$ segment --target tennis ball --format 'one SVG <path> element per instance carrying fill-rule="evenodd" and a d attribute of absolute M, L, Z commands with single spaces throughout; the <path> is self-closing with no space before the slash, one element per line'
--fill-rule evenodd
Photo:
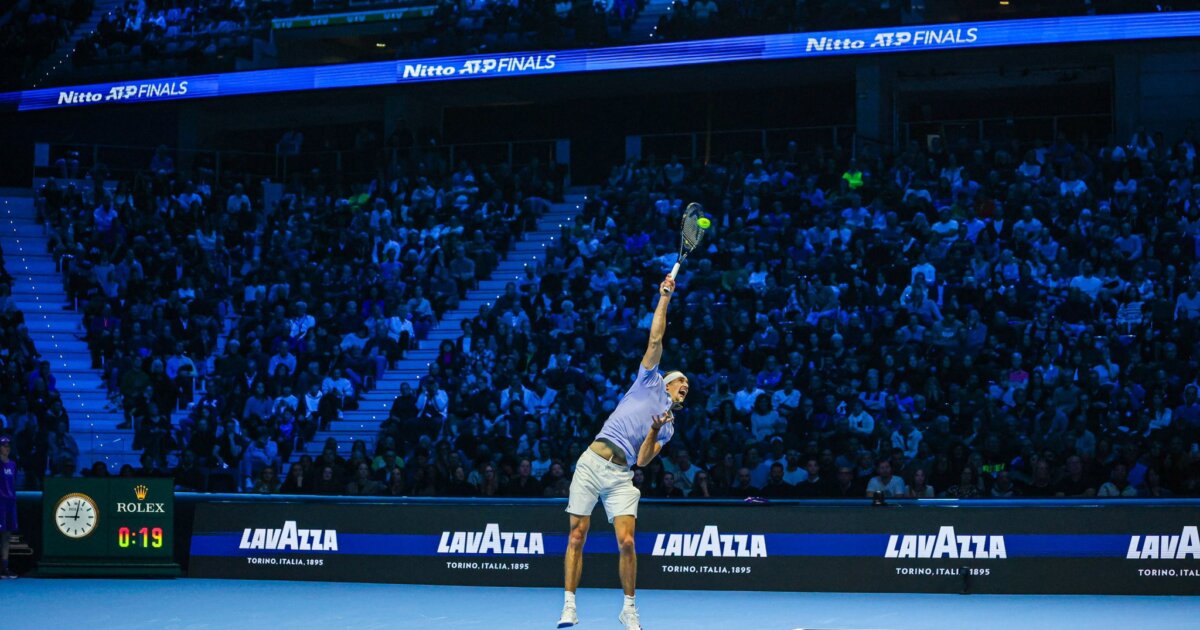
<path fill-rule="evenodd" d="M 697 224 L 700 228 L 704 229 L 708 229 L 711 227 L 712 223 L 710 219 L 706 217 L 702 217 L 697 220 Z"/>

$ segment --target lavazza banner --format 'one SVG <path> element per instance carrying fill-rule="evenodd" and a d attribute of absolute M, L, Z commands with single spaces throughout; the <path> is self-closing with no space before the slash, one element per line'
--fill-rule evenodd
<path fill-rule="evenodd" d="M 847 507 L 811 505 L 681 504 L 643 502 L 638 522 L 639 586 L 647 588 L 858 592 L 1200 594 L 1200 510 L 1189 506 L 1141 506 L 1131 503 L 1101 505 L 991 507 L 985 503 Z M 208 503 L 197 506 L 189 572 L 192 577 L 554 587 L 561 585 L 568 519 L 560 503 L 500 504 L 477 502 L 427 504 L 299 503 Z M 585 550 L 584 587 L 616 584 L 617 545 L 601 509 L 594 514 Z"/>

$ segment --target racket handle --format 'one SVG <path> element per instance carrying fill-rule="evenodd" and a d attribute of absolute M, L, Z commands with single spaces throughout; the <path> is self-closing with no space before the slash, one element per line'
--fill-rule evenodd
<path fill-rule="evenodd" d="M 681 266 L 681 262 L 676 262 L 673 267 L 668 277 L 673 280 L 674 280 Z"/>

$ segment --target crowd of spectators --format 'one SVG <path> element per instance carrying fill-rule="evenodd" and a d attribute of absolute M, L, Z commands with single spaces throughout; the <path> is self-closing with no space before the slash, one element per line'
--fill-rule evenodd
<path fill-rule="evenodd" d="M 59 264 L 68 301 L 64 308 L 81 316 L 79 337 L 87 342 L 93 369 L 101 370 L 112 408 L 123 412 L 125 420 L 118 428 L 133 430 L 133 446 L 160 465 L 175 444 L 171 415 L 195 401 L 195 383 L 203 382 L 231 301 L 230 269 L 247 258 L 239 239 L 230 248 L 217 247 L 212 226 L 221 223 L 208 215 L 213 187 L 209 175 L 197 172 L 197 181 L 179 179 L 170 156 L 160 148 L 146 173 L 130 181 L 108 182 L 106 167 L 98 163 L 90 172 L 91 186 L 83 188 L 49 179 L 36 198 L 39 215 L 49 231 L 49 249 Z M 64 474 L 58 462 L 51 461 L 50 474 Z"/>
<path fill-rule="evenodd" d="M 796 2 L 777 0 L 756 3 L 708 0 L 673 0 L 667 12 L 660 16 L 653 34 L 655 40 L 679 40 L 821 30 L 921 23 L 925 21 L 924 2 L 913 3 L 900 1 L 848 2 L 840 0 L 811 0 Z"/>
<path fill-rule="evenodd" d="M 646 0 L 598 0 L 594 1 L 550 0 L 474 0 L 461 2 L 439 2 L 431 26 L 411 45 L 399 51 L 400 56 L 411 57 L 431 55 L 526 50 L 551 47 L 583 47 L 617 44 L 627 37 L 634 22 L 646 5 Z"/>
<path fill-rule="evenodd" d="M 408 19 L 421 22 L 392 33 L 384 52 L 374 47 L 378 36 L 364 36 L 371 44 L 361 58 L 407 58 L 555 48 L 572 48 L 645 42 L 909 24 L 1126 12 L 1145 12 L 1200 9 L 1200 2 L 1185 0 L 1168 3 L 1137 0 L 1110 2 L 1001 3 L 951 2 L 926 3 L 919 0 L 819 0 L 747 2 L 724 0 L 674 0 L 650 34 L 630 30 L 647 5 L 647 0 L 469 0 L 422 3 L 400 0 L 394 3 L 373 3 L 371 9 L 395 6 L 433 6 L 431 15 Z M 264 0 L 228 0 L 200 1 L 129 0 L 102 18 L 97 31 L 77 44 L 73 54 L 74 67 L 108 69 L 153 61 L 180 61 L 172 70 L 195 72 L 233 69 L 238 58 L 249 60 L 265 53 L 272 63 L 286 66 L 318 63 L 304 46 L 283 50 L 270 43 L 270 19 L 365 8 L 344 2 L 284 2 Z M 335 55 L 346 61 L 361 60 L 343 49 Z M 328 63 L 329 55 L 320 52 L 321 63 Z"/>
<path fill-rule="evenodd" d="M 634 477 L 646 496 L 947 496 L 951 497 L 1195 495 L 1200 492 L 1200 403 L 1196 355 L 1200 294 L 1196 286 L 1200 191 L 1194 186 L 1195 132 L 1174 143 L 1140 130 L 1127 144 L 1060 137 L 1047 145 L 907 146 L 895 154 L 850 156 L 838 151 L 803 155 L 795 145 L 765 161 L 737 155 L 715 164 L 633 162 L 616 168 L 581 220 L 524 293 L 511 286 L 505 303 L 471 322 L 471 347 L 488 330 L 498 349 L 485 368 L 498 379 L 499 398 L 473 392 L 470 377 L 448 385 L 451 413 L 446 434 L 408 451 L 423 472 L 414 493 L 445 492 L 459 465 L 474 482 L 499 474 L 498 491 L 529 495 L 528 482 L 514 488 L 528 459 L 544 493 L 559 496 L 560 477 L 541 474 L 556 466 L 566 474 L 629 382 L 647 332 L 653 287 L 674 260 L 674 221 L 684 200 L 704 200 L 718 223 L 707 250 L 684 274 L 667 339 L 663 365 L 689 372 L 693 390 L 665 456 Z M 381 440 L 412 444 L 401 415 L 384 424 Z"/>
<path fill-rule="evenodd" d="M 82 298 L 90 339 L 135 428 L 151 426 L 157 405 L 162 442 L 142 428 L 145 472 L 166 474 L 169 454 L 181 487 L 213 489 L 212 473 L 229 470 L 239 488 L 264 492 L 487 496 L 565 496 L 575 461 L 628 386 L 645 345 L 656 286 L 675 259 L 677 215 L 686 201 L 702 201 L 715 223 L 680 278 L 664 348 L 664 368 L 687 372 L 693 386 L 671 444 L 634 479 L 646 496 L 884 497 L 1194 496 L 1200 493 L 1200 325 L 1200 182 L 1195 182 L 1196 132 L 1172 141 L 1140 130 L 1126 141 L 1057 137 L 1048 143 L 909 144 L 890 151 L 788 146 L 780 155 L 735 155 L 706 164 L 648 158 L 616 166 L 538 266 L 462 326 L 463 338 L 444 342 L 418 389 L 402 386 L 375 440 L 356 442 L 349 453 L 306 444 L 385 369 L 480 277 L 561 188 L 541 165 L 512 171 L 423 161 L 349 189 L 333 189 L 324 177 L 298 178 L 269 212 L 235 185 L 226 197 L 176 175 L 164 154 L 128 193 L 89 211 L 77 203 L 57 221 L 74 297 Z M 164 415 L 160 395 L 179 409 L 180 387 L 157 388 L 171 362 L 192 365 L 209 386 L 184 413 Z M 205 322 L 235 316 L 224 349 L 187 346 L 214 334 Z"/>
<path fill-rule="evenodd" d="M 202 1 L 198 0 L 126 0 L 123 4 L 102 16 L 95 32 L 77 43 L 72 55 L 73 66 L 80 68 L 100 63 L 118 63 L 167 59 L 184 59 L 192 72 L 217 67 L 218 58 L 228 58 L 227 66 L 231 68 L 234 55 L 250 55 L 253 35 L 265 35 L 270 3 L 239 0 Z"/>
<path fill-rule="evenodd" d="M 168 2 L 160 0 L 130 0 L 102 18 L 96 33 L 78 43 L 72 56 L 75 68 L 166 60 L 183 60 L 187 71 L 233 69 L 236 58 L 253 58 L 255 39 L 267 40 L 272 18 L 314 14 L 312 3 L 232 0 Z M 592 46 L 616 43 L 620 38 L 613 33 L 628 31 L 645 0 L 613 0 L 609 2 L 490 1 L 438 2 L 423 26 L 404 38 L 396 32 L 390 52 L 398 58 L 563 46 Z M 277 60 L 286 66 L 305 62 L 286 59 Z M 261 50 L 274 50 L 270 45 L 261 45 Z M 325 10 L 339 9 L 336 5 L 328 5 Z"/>
<path fill-rule="evenodd" d="M 661 16 L 654 32 L 656 40 L 677 40 L 791 32 L 803 32 L 904 25 L 1106 14 L 1196 10 L 1200 4 L 1194 0 L 1163 2 L 1140 0 L 1121 0 L 1101 2 L 1078 0 L 1050 2 L 927 2 L 923 0 L 768 0 L 760 2 L 743 2 L 732 0 L 673 0 L 668 12 Z"/>
<path fill-rule="evenodd" d="M 347 456 L 329 448 L 294 462 L 285 477 L 286 491 L 359 494 L 565 496 L 575 460 L 630 383 L 648 333 L 654 288 L 675 259 L 676 218 L 685 200 L 702 200 L 716 221 L 711 238 L 682 275 L 664 350 L 664 367 L 688 372 L 692 390 L 664 456 L 634 474 L 645 497 L 889 497 L 1192 496 L 1200 494 L 1200 387 L 1196 382 L 1200 300 L 1196 279 L 1200 208 L 1194 183 L 1195 132 L 1174 142 L 1140 131 L 1125 143 L 1058 136 L 1050 144 L 908 145 L 890 153 L 850 155 L 839 149 L 802 153 L 796 145 L 766 159 L 737 155 L 705 165 L 648 159 L 618 166 L 540 266 L 463 326 L 464 338 L 445 344 L 418 391 L 403 387 L 371 448 L 358 442 Z"/>
<path fill-rule="evenodd" d="M 14 89 L 35 78 L 30 76 L 37 64 L 51 54 L 61 42 L 67 39 L 78 24 L 86 20 L 92 11 L 93 0 L 29 0 L 12 4 L 11 10 L 7 7 L 0 21 L 0 57 L 5 60 L 0 66 L 0 88 Z"/>
<path fill-rule="evenodd" d="M 685 166 L 677 161 L 617 167 L 589 222 L 607 233 L 596 259 L 621 266 L 643 295 L 670 259 L 670 220 L 683 199 L 705 199 L 720 223 L 707 255 L 685 276 L 664 356 L 671 367 L 694 373 L 689 412 L 678 428 L 676 449 L 691 447 L 682 467 L 708 473 L 704 493 L 822 494 L 821 488 L 777 482 L 787 477 L 823 479 L 825 496 L 928 493 L 940 496 L 1086 495 L 1200 493 L 1200 406 L 1196 394 L 1196 238 L 1200 215 L 1194 181 L 1195 132 L 1173 143 L 1140 131 L 1127 143 L 1070 142 L 1063 134 L 1047 145 L 906 146 L 888 155 L 800 154 L 796 146 L 766 160 L 734 156 L 719 164 Z M 661 466 L 678 487 L 680 464 L 669 460 Z M 656 472 L 646 470 L 650 490 L 663 483 Z M 636 264 L 662 254 L 648 271 Z"/>
<path fill-rule="evenodd" d="M 535 160 L 519 167 L 445 163 L 436 152 L 402 163 L 371 181 L 344 188 L 315 171 L 295 178 L 266 211 L 260 194 L 252 202 L 243 182 L 215 183 L 209 171 L 181 174 L 165 146 L 155 153 L 145 171 L 131 180 L 105 184 L 102 164 L 91 168 L 92 187 L 85 191 L 50 180 L 39 193 L 38 209 L 51 231 L 50 247 L 61 264 L 71 310 L 78 310 L 95 369 L 103 370 L 113 408 L 122 410 L 136 450 L 143 451 L 141 474 L 164 474 L 177 464 L 206 471 L 197 488 L 225 488 L 254 486 L 265 468 L 274 468 L 358 402 L 385 370 L 394 365 L 481 278 L 487 278 L 509 248 L 561 192 L 561 174 Z M 423 421 L 433 422 L 439 411 L 432 405 Z M 52 464 L 51 474 L 66 473 Z"/>

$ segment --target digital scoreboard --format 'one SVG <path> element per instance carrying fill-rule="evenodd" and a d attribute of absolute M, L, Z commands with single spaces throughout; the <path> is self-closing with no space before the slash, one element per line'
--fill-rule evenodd
<path fill-rule="evenodd" d="M 37 571 L 43 575 L 177 576 L 180 571 L 173 557 L 174 488 L 172 479 L 138 478 L 87 479 L 83 478 L 49 478 L 43 493 L 43 555 Z"/>

